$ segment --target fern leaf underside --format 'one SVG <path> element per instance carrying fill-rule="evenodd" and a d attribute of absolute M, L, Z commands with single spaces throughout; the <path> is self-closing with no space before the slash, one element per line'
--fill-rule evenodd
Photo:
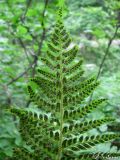
<path fill-rule="evenodd" d="M 105 118 L 98 120 L 87 120 L 86 117 L 92 112 L 100 105 L 106 101 L 106 99 L 100 99 L 94 100 L 89 104 L 85 104 L 85 100 L 95 89 L 99 84 L 99 82 L 96 82 L 94 77 L 90 77 L 89 79 L 85 80 L 81 79 L 84 72 L 82 69 L 83 60 L 77 58 L 78 48 L 76 45 L 72 46 L 71 43 L 72 41 L 64 26 L 62 19 L 62 12 L 63 11 L 59 10 L 59 17 L 56 24 L 55 28 L 48 43 L 48 48 L 45 56 L 40 58 L 43 64 L 38 70 L 38 73 L 36 77 L 31 79 L 32 83 L 34 83 L 38 86 L 38 90 L 34 91 L 31 86 L 28 86 L 28 90 L 30 95 L 30 100 L 36 104 L 39 111 L 36 112 L 28 111 L 25 109 L 11 109 L 11 112 L 20 117 L 20 132 L 25 143 L 25 144 L 31 148 L 31 152 L 29 152 L 27 148 L 14 148 L 14 156 L 11 160 L 64 160 L 75 160 L 88 159 L 92 160 L 99 156 L 102 159 L 106 159 L 109 157 L 116 157 L 120 156 L 120 153 L 105 153 L 99 152 L 93 153 L 89 151 L 92 148 L 99 144 L 111 141 L 116 138 L 120 138 L 120 135 L 118 134 L 109 133 L 101 135 L 92 135 L 86 134 L 91 130 L 105 124 L 113 122 L 115 120 L 112 118 Z"/>

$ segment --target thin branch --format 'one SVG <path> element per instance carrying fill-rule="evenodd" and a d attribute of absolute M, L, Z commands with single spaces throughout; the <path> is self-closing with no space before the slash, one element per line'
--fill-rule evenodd
<path fill-rule="evenodd" d="M 15 78 L 10 81 L 7 85 L 10 85 L 16 81 L 24 75 L 32 68 L 33 68 L 32 74 L 34 77 L 36 66 L 37 66 L 38 56 L 39 56 L 41 52 L 42 46 L 45 36 L 46 31 L 44 26 L 44 22 L 43 22 L 44 21 L 45 13 L 47 6 L 49 0 L 46 0 L 45 2 L 45 6 L 42 14 L 43 16 L 43 21 L 42 21 L 43 28 L 43 32 L 41 36 L 41 40 L 39 44 L 39 48 L 36 57 L 34 54 L 34 60 L 32 64 L 23 72 Z M 25 46 L 24 47 L 22 42 L 21 46 L 25 49 L 26 49 Z"/>
<path fill-rule="evenodd" d="M 35 63 L 33 70 L 32 71 L 32 75 L 34 78 L 36 68 L 37 66 L 38 58 L 41 53 L 41 51 L 44 39 L 45 39 L 46 34 L 46 30 L 44 24 L 44 19 L 46 10 L 49 0 L 45 0 L 45 3 L 42 15 L 43 21 L 42 20 L 41 24 L 43 28 L 43 31 L 41 37 L 41 42 L 40 40 L 38 51 L 36 57 L 34 59 L 34 65 Z M 29 106 L 31 102 L 30 100 L 26 103 L 26 107 L 30 107 Z"/>
<path fill-rule="evenodd" d="M 106 59 L 110 52 L 109 53 L 111 45 L 116 36 L 118 32 L 118 30 L 120 26 L 118 25 L 116 25 L 115 31 L 112 37 L 109 41 L 106 49 L 105 54 L 101 62 L 98 72 L 95 82 L 97 81 L 100 76 L 102 69 Z M 89 103 L 92 101 L 93 93 L 92 93 L 90 97 Z"/>
<path fill-rule="evenodd" d="M 7 82 L 7 86 L 8 86 L 15 82 L 20 78 L 26 74 L 34 65 L 34 63 L 32 63 L 25 71 L 20 74 L 15 78 L 13 78 L 8 84 Z"/>
<path fill-rule="evenodd" d="M 27 58 L 29 63 L 31 63 L 30 58 L 29 60 L 29 54 L 32 54 L 30 53 L 28 54 L 27 48 L 26 47 L 22 39 L 23 38 L 17 37 L 17 41 L 18 40 L 21 47 L 22 47 Z M 13 31 L 9 29 L 9 30 L 11 34 L 12 35 L 16 36 L 15 31 Z M 9 23 L 6 24 L 9 26 Z"/>
<path fill-rule="evenodd" d="M 117 24 L 113 37 L 109 40 L 108 45 L 106 49 L 106 51 L 101 63 L 99 69 L 96 80 L 97 81 L 101 73 L 101 70 L 103 66 L 107 56 L 108 56 L 111 45 L 117 34 L 119 27 Z"/>
<path fill-rule="evenodd" d="M 29 9 L 30 5 L 31 7 L 32 0 L 27 0 L 26 3 L 26 8 L 23 15 L 21 16 L 21 20 L 24 21 L 27 13 Z"/>
<path fill-rule="evenodd" d="M 35 74 L 35 70 L 37 66 L 38 58 L 41 53 L 41 51 L 44 39 L 45 39 L 46 31 L 44 24 L 44 21 L 46 9 L 48 4 L 49 0 L 45 0 L 45 3 L 42 15 L 42 19 L 43 19 L 41 23 L 43 30 L 42 34 L 40 39 L 41 39 L 39 43 L 39 46 L 36 57 L 35 56 L 34 63 L 35 63 L 32 73 L 33 78 Z"/>
<path fill-rule="evenodd" d="M 24 43 L 21 38 L 18 38 L 20 44 L 24 50 L 24 52 L 27 58 L 29 63 L 31 63 L 31 61 L 30 61 L 27 49 Z"/>

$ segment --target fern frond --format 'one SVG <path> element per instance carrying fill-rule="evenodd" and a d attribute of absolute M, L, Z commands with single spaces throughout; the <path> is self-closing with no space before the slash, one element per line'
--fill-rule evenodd
<path fill-rule="evenodd" d="M 84 117 L 95 109 L 101 104 L 107 100 L 105 99 L 101 99 L 97 100 L 94 100 L 88 105 L 83 106 L 85 107 L 79 107 L 76 109 L 77 108 L 73 109 L 73 108 L 70 110 L 65 110 L 64 113 L 64 119 L 70 120 L 71 119 L 79 116 L 79 118 L 83 118 Z"/>
<path fill-rule="evenodd" d="M 112 118 L 106 118 L 98 120 L 94 120 L 88 121 L 89 120 L 80 123 L 76 123 L 73 121 L 72 123 L 70 120 L 69 125 L 64 126 L 63 131 L 64 134 L 65 132 L 65 136 L 72 134 L 80 133 L 83 134 L 85 132 L 89 131 L 91 129 L 96 128 L 102 125 L 102 124 L 111 123 L 109 122 L 114 122 L 114 119 Z"/>
<path fill-rule="evenodd" d="M 62 25 L 59 21 L 58 24 L 57 24 L 54 32 L 51 38 L 52 43 L 56 46 L 59 46 L 59 39 L 61 39 L 62 43 L 62 47 L 65 48 L 66 48 L 70 45 L 71 41 L 71 39 L 69 35 L 64 28 L 63 23 Z"/>
<path fill-rule="evenodd" d="M 47 57 L 53 62 L 51 63 L 56 63 L 56 61 L 59 56 L 57 57 L 58 56 L 53 54 L 55 53 L 53 52 L 49 50 L 48 50 L 46 54 L 47 54 Z"/>
<path fill-rule="evenodd" d="M 38 71 L 42 76 L 44 79 L 45 77 L 45 81 L 48 77 L 49 79 L 50 80 L 54 80 L 55 76 L 55 74 L 51 72 L 42 70 L 43 69 L 38 69 Z"/>
<path fill-rule="evenodd" d="M 78 155 L 70 155 L 68 152 L 66 155 L 63 159 L 64 160 L 66 157 L 66 160 L 69 158 L 73 158 L 70 160 L 97 160 L 95 159 L 104 160 L 108 160 L 108 158 L 111 159 L 118 159 L 119 156 L 120 158 L 120 153 L 108 153 L 101 152 L 97 153 L 86 153 Z"/>
<path fill-rule="evenodd" d="M 72 82 L 77 80 L 81 78 L 80 77 L 84 74 L 84 71 L 83 70 L 79 70 L 79 71 L 72 75 L 67 78 L 67 79 L 70 83 L 72 80 Z"/>
<path fill-rule="evenodd" d="M 120 138 L 120 134 L 103 134 L 105 135 L 100 135 L 94 136 L 96 135 L 90 136 L 85 136 L 87 137 L 80 136 L 79 138 L 77 137 L 70 138 L 66 139 L 63 141 L 63 145 L 64 149 L 72 149 L 72 151 L 78 151 L 82 149 L 84 150 L 90 148 L 94 147 L 95 145 L 103 143 L 108 142 L 116 138 Z"/>
<path fill-rule="evenodd" d="M 67 75 L 72 74 L 77 70 L 80 69 L 81 66 L 83 62 L 83 60 L 79 60 L 76 64 L 70 66 L 66 69 Z"/>
<path fill-rule="evenodd" d="M 96 83 L 91 85 L 87 88 L 85 86 L 84 90 L 82 90 L 75 95 L 68 95 L 70 94 L 66 95 L 65 96 L 63 100 L 64 105 L 66 106 L 70 106 L 70 104 L 74 105 L 81 104 L 84 99 L 89 96 L 92 92 L 99 84 L 100 83 Z"/>
<path fill-rule="evenodd" d="M 63 55 L 64 54 L 66 58 L 64 59 L 63 63 L 65 66 L 71 63 L 73 63 L 71 62 L 75 59 L 79 49 L 78 48 L 76 45 L 75 47 L 70 50 L 66 51 L 65 50 L 65 54 L 63 51 Z M 68 55 L 70 56 L 67 56 Z"/>
<path fill-rule="evenodd" d="M 51 60 L 48 58 L 41 58 L 41 60 L 44 64 L 45 65 L 52 70 L 54 70 L 55 64 L 53 64 Z"/>
<path fill-rule="evenodd" d="M 43 94 L 47 94 L 45 95 L 49 98 L 51 98 L 51 93 L 53 97 L 54 96 L 56 95 L 55 85 L 54 81 L 53 81 L 46 79 L 46 80 L 40 77 L 34 77 L 36 78 L 32 78 L 31 81 L 38 85 L 40 88 L 41 86 L 41 90 L 46 93 Z"/>
<path fill-rule="evenodd" d="M 28 86 L 28 91 L 32 102 L 33 102 L 37 105 L 39 106 L 37 107 L 46 111 L 50 111 L 51 109 L 52 107 L 52 109 L 55 108 L 56 104 L 52 101 L 49 99 L 45 99 L 36 93 L 32 90 L 31 86 Z M 49 106 L 49 108 L 46 107 Z"/>
<path fill-rule="evenodd" d="M 48 43 L 49 50 L 52 52 L 54 52 L 58 54 L 60 52 L 60 48 L 53 45 L 54 44 Z"/>
<path fill-rule="evenodd" d="M 110 133 L 99 135 L 101 134 L 95 135 L 94 133 L 90 135 L 88 133 L 93 129 L 95 129 L 105 124 L 111 123 L 115 120 L 113 118 L 109 117 L 101 119 L 96 119 L 86 120 L 88 115 L 93 112 L 98 107 L 107 100 L 103 98 L 92 100 L 88 105 L 87 99 L 90 95 L 96 88 L 100 83 L 95 81 L 96 77 L 92 77 L 86 80 L 82 77 L 84 71 L 82 68 L 83 59 L 77 59 L 77 54 L 79 50 L 77 46 L 71 44 L 72 40 L 69 34 L 66 30 L 63 23 L 62 16 L 62 8 L 59 8 L 58 16 L 56 24 L 50 39 L 47 44 L 47 50 L 44 57 L 40 57 L 42 64 L 38 70 L 38 75 L 31 79 L 31 83 L 28 87 L 29 96 L 31 101 L 35 104 L 37 108 L 19 109 L 12 108 L 11 111 L 14 115 L 18 116 L 20 120 L 19 130 L 23 139 L 25 146 L 14 149 L 14 153 L 13 158 L 10 158 L 10 160 L 64 160 L 95 160 L 97 155 L 100 160 L 105 159 L 109 157 L 119 157 L 120 155 L 119 153 L 103 153 L 100 151 L 95 151 L 94 153 L 90 149 L 96 150 L 96 145 L 108 142 L 115 139 L 120 139 L 120 134 L 116 134 Z M 25 148 L 30 148 L 29 151 Z M 32 87 L 33 83 L 35 86 Z"/>

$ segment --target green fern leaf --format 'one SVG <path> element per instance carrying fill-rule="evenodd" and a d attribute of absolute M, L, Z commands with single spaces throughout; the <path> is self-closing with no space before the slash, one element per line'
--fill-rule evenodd
<path fill-rule="evenodd" d="M 88 105 L 86 100 L 99 84 L 100 83 L 95 81 L 95 77 L 92 77 L 86 80 L 83 80 L 82 76 L 84 72 L 82 68 L 83 60 L 77 58 L 77 54 L 79 50 L 77 46 L 72 46 L 71 43 L 72 41 L 69 34 L 66 30 L 63 23 L 62 16 L 62 9 L 59 9 L 58 17 L 56 23 L 55 28 L 47 44 L 48 49 L 44 57 L 40 57 L 43 64 L 38 70 L 37 76 L 31 79 L 30 85 L 28 87 L 28 91 L 30 96 L 30 100 L 37 106 L 35 108 L 21 109 L 12 108 L 10 111 L 15 115 L 19 117 L 20 121 L 19 130 L 25 144 L 24 146 L 15 148 L 13 158 L 9 158 L 12 160 L 79 160 L 94 160 L 98 156 L 99 159 L 106 159 L 109 157 L 119 157 L 120 153 L 103 153 L 100 151 L 96 152 L 95 147 L 99 144 L 105 143 L 120 138 L 120 134 L 107 133 L 100 135 L 90 135 L 88 134 L 90 130 L 97 128 L 104 124 L 112 123 L 114 120 L 113 118 L 109 117 L 101 119 L 92 119 L 88 121 L 87 118 L 88 114 L 94 113 L 94 110 L 100 106 L 106 99 L 99 98 L 91 101 Z M 33 83 L 37 85 L 37 89 L 33 89 Z M 90 149 L 91 148 L 95 150 L 94 154 Z"/>

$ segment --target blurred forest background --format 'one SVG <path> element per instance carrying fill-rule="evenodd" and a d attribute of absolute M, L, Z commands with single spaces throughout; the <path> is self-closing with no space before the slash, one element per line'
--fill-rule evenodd
<path fill-rule="evenodd" d="M 13 121 L 12 115 L 5 111 L 12 106 L 19 107 L 28 107 L 31 106 L 27 92 L 27 84 L 30 78 L 36 74 L 36 69 L 39 64 L 39 55 L 44 54 L 47 48 L 45 39 L 47 40 L 54 26 L 58 0 L 0 0 L 0 160 L 3 160 L 7 156 L 12 156 L 12 148 L 16 145 L 21 145 L 21 138 L 15 124 L 19 120 Z M 108 98 L 108 102 L 105 107 L 97 111 L 93 117 L 97 116 L 101 117 L 104 115 L 113 115 L 118 123 L 118 126 L 108 126 L 108 129 L 113 131 L 120 132 L 120 57 L 120 29 L 119 31 L 120 23 L 120 0 L 66 0 L 66 8 L 64 14 L 64 22 L 67 29 L 70 33 L 74 43 L 77 43 L 80 49 L 79 56 L 84 57 L 84 67 L 86 72 L 85 76 L 95 75 L 101 82 L 100 86 L 90 98 L 99 97 L 103 97 Z M 111 144 L 114 145 L 114 149 L 120 149 L 120 143 L 115 141 Z M 107 129 L 103 127 L 99 132 L 103 132 Z"/>

